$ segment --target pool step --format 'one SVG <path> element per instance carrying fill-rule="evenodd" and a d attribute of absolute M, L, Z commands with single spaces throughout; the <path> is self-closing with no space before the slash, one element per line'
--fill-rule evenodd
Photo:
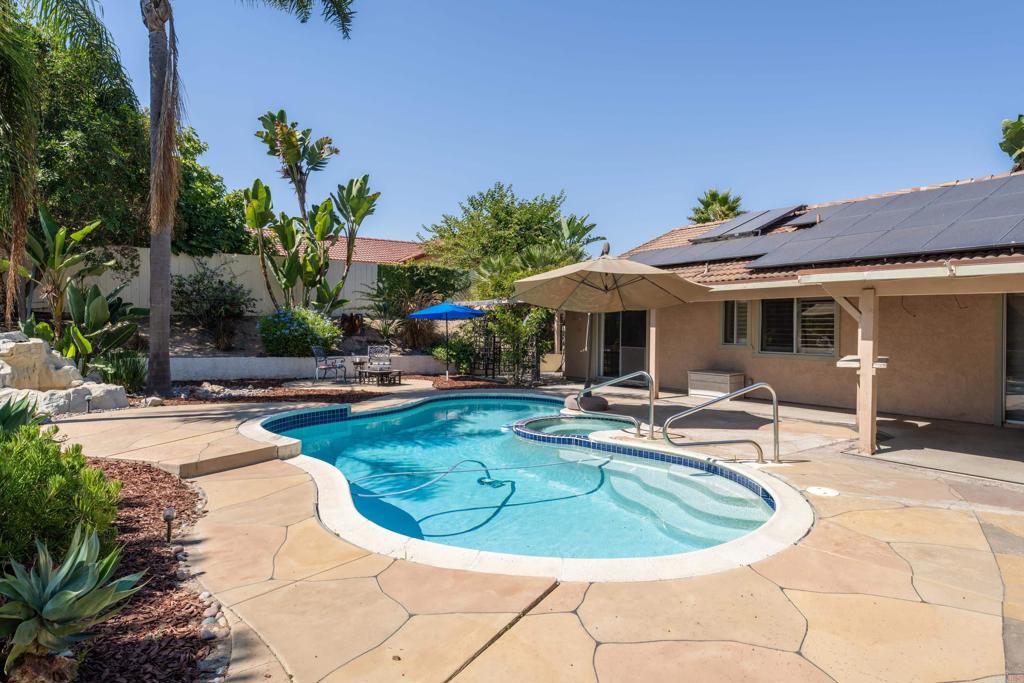
<path fill-rule="evenodd" d="M 735 537 L 760 526 L 764 521 L 764 517 L 753 518 L 735 517 L 736 510 L 721 507 L 709 498 L 700 496 L 685 499 L 675 493 L 671 493 L 632 473 L 617 473 L 610 483 L 617 492 L 642 505 L 667 524 L 703 538 L 714 539 L 716 543 Z"/>

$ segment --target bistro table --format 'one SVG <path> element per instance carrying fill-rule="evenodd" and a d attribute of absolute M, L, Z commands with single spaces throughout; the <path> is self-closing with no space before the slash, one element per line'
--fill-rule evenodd
<path fill-rule="evenodd" d="M 360 384 L 371 383 L 375 381 L 378 386 L 389 385 L 401 385 L 402 370 L 384 369 L 376 369 L 361 367 L 356 368 L 357 375 L 357 379 Z"/>

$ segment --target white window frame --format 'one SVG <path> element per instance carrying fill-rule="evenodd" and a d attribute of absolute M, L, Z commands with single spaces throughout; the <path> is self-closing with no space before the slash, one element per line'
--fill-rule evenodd
<path fill-rule="evenodd" d="M 722 302 L 722 323 L 720 327 L 720 337 L 721 345 L 728 347 L 746 347 L 750 345 L 750 334 L 751 330 L 750 319 L 750 302 L 746 300 L 730 300 Z M 729 323 L 728 316 L 729 304 L 732 304 L 733 316 L 731 325 L 733 341 L 727 341 L 726 336 L 726 328 Z M 738 324 L 742 317 L 744 324 L 744 338 L 740 339 Z"/>
<path fill-rule="evenodd" d="M 779 297 L 781 299 L 789 300 L 792 304 L 793 344 L 793 350 L 789 351 L 765 350 L 763 346 L 763 302 L 770 299 L 761 300 L 757 308 L 758 312 L 758 328 L 756 332 L 757 344 L 757 350 L 759 354 L 776 356 L 785 356 L 807 358 L 832 358 L 836 357 L 840 340 L 839 322 L 840 316 L 838 306 L 834 300 L 827 297 L 803 297 L 799 298 Z M 808 301 L 818 301 L 831 303 L 833 310 L 833 347 L 827 351 L 802 349 L 800 343 L 800 303 Z"/>

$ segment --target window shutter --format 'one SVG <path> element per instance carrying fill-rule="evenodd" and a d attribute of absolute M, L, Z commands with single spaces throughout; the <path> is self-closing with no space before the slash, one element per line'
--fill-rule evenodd
<path fill-rule="evenodd" d="M 804 353 L 819 354 L 831 354 L 835 348 L 835 301 L 830 299 L 802 299 L 798 301 L 799 315 L 799 350 Z"/>

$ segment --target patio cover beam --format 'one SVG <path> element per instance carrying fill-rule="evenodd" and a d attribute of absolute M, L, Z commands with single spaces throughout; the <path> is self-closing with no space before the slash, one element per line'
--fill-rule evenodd
<path fill-rule="evenodd" d="M 876 291 L 871 288 L 865 288 L 860 291 L 857 350 L 860 361 L 858 373 L 856 413 L 858 430 L 858 450 L 865 455 L 873 455 L 877 449 L 877 394 L 876 371 L 874 364 L 876 356 L 878 333 L 878 299 Z"/>

